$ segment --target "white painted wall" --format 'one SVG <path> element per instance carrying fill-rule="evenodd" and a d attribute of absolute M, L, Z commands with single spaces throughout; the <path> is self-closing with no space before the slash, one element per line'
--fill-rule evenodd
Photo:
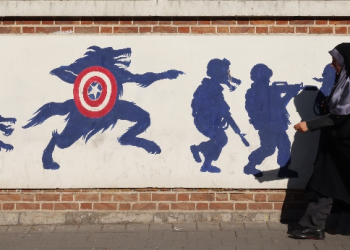
<path fill-rule="evenodd" d="M 320 1 L 306 0 L 298 1 L 294 0 L 282 1 L 277 0 L 273 1 L 258 0 L 248 1 L 237 0 L 209 1 L 196 0 L 192 1 L 184 0 L 121 0 L 86 1 L 84 0 L 72 1 L 54 1 L 48 0 L 42 1 L 32 0 L 26 1 L 0 0 L 0 16 L 348 16 L 348 12 L 350 5 L 350 1 Z"/>
<path fill-rule="evenodd" d="M 317 148 L 308 146 L 317 144 L 318 132 L 305 134 L 304 140 L 311 145 L 303 145 L 297 151 L 298 157 L 292 159 L 291 169 L 298 171 L 300 178 L 291 180 L 268 176 L 274 180 L 261 182 L 252 176 L 243 174 L 243 168 L 247 163 L 249 154 L 260 145 L 258 133 L 249 122 L 248 114 L 245 109 L 245 93 L 251 86 L 250 72 L 253 66 L 262 62 L 274 71 L 271 81 L 286 81 L 290 84 L 302 82 L 306 85 L 321 85 L 311 78 L 322 77 L 323 68 L 332 60 L 327 51 L 344 41 L 342 37 L 314 36 L 184 36 L 159 35 L 141 36 L 134 35 L 113 37 L 109 36 L 54 36 L 1 36 L 0 59 L 0 114 L 5 117 L 15 117 L 17 121 L 13 134 L 8 137 L 1 135 L 0 140 L 13 145 L 15 149 L 10 152 L 0 151 L 0 188 L 82 188 L 171 187 L 234 188 L 272 188 L 303 187 L 311 174 L 313 158 Z M 162 153 L 157 155 L 150 154 L 141 148 L 120 145 L 117 140 L 133 123 L 126 121 L 119 121 L 114 129 L 97 134 L 87 144 L 81 139 L 67 149 L 55 149 L 53 157 L 62 167 L 57 170 L 44 170 L 41 161 L 42 153 L 49 141 L 53 130 L 62 131 L 65 126 L 64 117 L 52 117 L 42 124 L 28 129 L 22 129 L 35 111 L 47 102 L 62 102 L 73 98 L 73 86 L 49 74 L 52 69 L 69 64 L 82 57 L 88 47 L 93 45 L 118 49 L 130 47 L 132 51 L 130 72 L 137 74 L 148 72 L 160 72 L 172 69 L 180 70 L 186 73 L 175 80 L 161 80 L 146 88 L 142 88 L 133 83 L 124 84 L 123 100 L 132 101 L 151 114 L 151 126 L 140 137 L 155 141 L 162 149 Z M 231 63 L 231 75 L 242 80 L 242 84 L 232 93 L 226 86 L 224 91 L 225 99 L 231 108 L 232 116 L 250 143 L 250 147 L 244 147 L 239 138 L 231 129 L 226 130 L 228 141 L 215 165 L 221 168 L 222 172 L 218 174 L 199 172 L 201 164 L 195 162 L 189 149 L 190 145 L 207 140 L 195 127 L 192 116 L 191 103 L 194 92 L 206 75 L 207 63 L 214 58 L 227 58 Z M 291 123 L 287 132 L 293 143 L 295 132 L 291 126 L 301 120 L 292 101 L 288 105 Z M 278 169 L 276 153 L 267 159 L 257 168 L 266 171 Z"/>

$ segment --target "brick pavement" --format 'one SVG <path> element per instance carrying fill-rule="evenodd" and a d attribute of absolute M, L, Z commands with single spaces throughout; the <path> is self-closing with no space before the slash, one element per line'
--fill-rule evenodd
<path fill-rule="evenodd" d="M 331 235 L 327 234 L 326 239 L 322 241 L 306 240 L 298 240 L 292 239 L 287 236 L 287 225 L 274 222 L 256 223 L 252 222 L 246 223 L 196 223 L 174 224 L 129 224 L 97 225 L 51 225 L 29 226 L 0 226 L 0 250 L 13 250 L 36 249 L 41 250 L 76 249 L 101 249 L 99 250 L 129 249 L 188 250 L 196 249 L 205 250 L 227 250 L 231 249 L 238 250 L 312 250 L 343 250 L 350 249 L 350 236 Z"/>

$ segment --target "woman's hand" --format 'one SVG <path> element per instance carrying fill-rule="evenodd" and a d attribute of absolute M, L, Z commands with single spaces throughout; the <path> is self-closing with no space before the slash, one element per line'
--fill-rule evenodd
<path fill-rule="evenodd" d="M 295 125 L 294 124 L 294 129 L 300 132 L 307 132 L 308 130 L 308 129 L 307 125 L 305 121 L 303 121 L 299 123 Z"/>

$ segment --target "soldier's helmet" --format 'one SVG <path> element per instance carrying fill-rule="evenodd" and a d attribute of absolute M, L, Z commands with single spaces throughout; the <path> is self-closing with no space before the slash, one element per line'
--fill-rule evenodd
<path fill-rule="evenodd" d="M 251 73 L 251 80 L 255 81 L 264 80 L 269 80 L 270 78 L 273 74 L 272 70 L 269 68 L 264 64 L 256 64 L 252 69 L 250 75 Z"/>

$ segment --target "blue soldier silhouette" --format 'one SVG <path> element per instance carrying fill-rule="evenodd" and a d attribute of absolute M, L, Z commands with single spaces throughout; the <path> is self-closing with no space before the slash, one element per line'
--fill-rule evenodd
<path fill-rule="evenodd" d="M 196 162 L 202 162 L 199 152 L 201 152 L 204 156 L 205 160 L 200 170 L 202 172 L 219 173 L 221 172 L 220 168 L 212 165 L 212 162 L 218 159 L 224 146 L 227 144 L 228 139 L 225 133 L 225 131 L 229 126 L 240 136 L 243 143 L 247 146 L 249 145 L 235 122 L 231 116 L 230 112 L 230 108 L 224 99 L 223 92 L 224 88 L 220 84 L 224 84 L 229 87 L 230 91 L 234 91 L 241 81 L 230 76 L 229 68 L 230 62 L 226 59 L 213 59 L 209 61 L 207 68 L 207 74 L 209 78 L 204 78 L 201 84 L 194 93 L 191 105 L 192 109 L 192 115 L 194 118 L 194 123 L 198 131 L 210 139 L 197 145 L 192 145 L 190 148 Z M 230 82 L 237 84 L 232 86 Z"/>
<path fill-rule="evenodd" d="M 298 172 L 288 169 L 290 161 L 290 153 L 291 143 L 286 132 L 290 123 L 289 118 L 289 114 L 286 107 L 290 100 L 298 93 L 301 88 L 302 84 L 288 85 L 284 82 L 274 83 L 269 87 L 270 78 L 273 74 L 272 70 L 263 64 L 256 64 L 251 71 L 251 78 L 253 82 L 250 89 L 247 90 L 245 107 L 250 118 L 250 122 L 258 132 L 260 139 L 261 146 L 251 153 L 248 158 L 249 162 L 244 168 L 244 173 L 248 175 L 253 175 L 256 177 L 262 177 L 263 173 L 255 167 L 262 163 L 265 158 L 273 154 L 277 147 L 278 153 L 277 162 L 280 166 L 278 177 L 282 178 L 286 177 L 290 178 L 294 178 L 298 177 Z M 282 93 L 285 96 L 281 97 Z"/>

